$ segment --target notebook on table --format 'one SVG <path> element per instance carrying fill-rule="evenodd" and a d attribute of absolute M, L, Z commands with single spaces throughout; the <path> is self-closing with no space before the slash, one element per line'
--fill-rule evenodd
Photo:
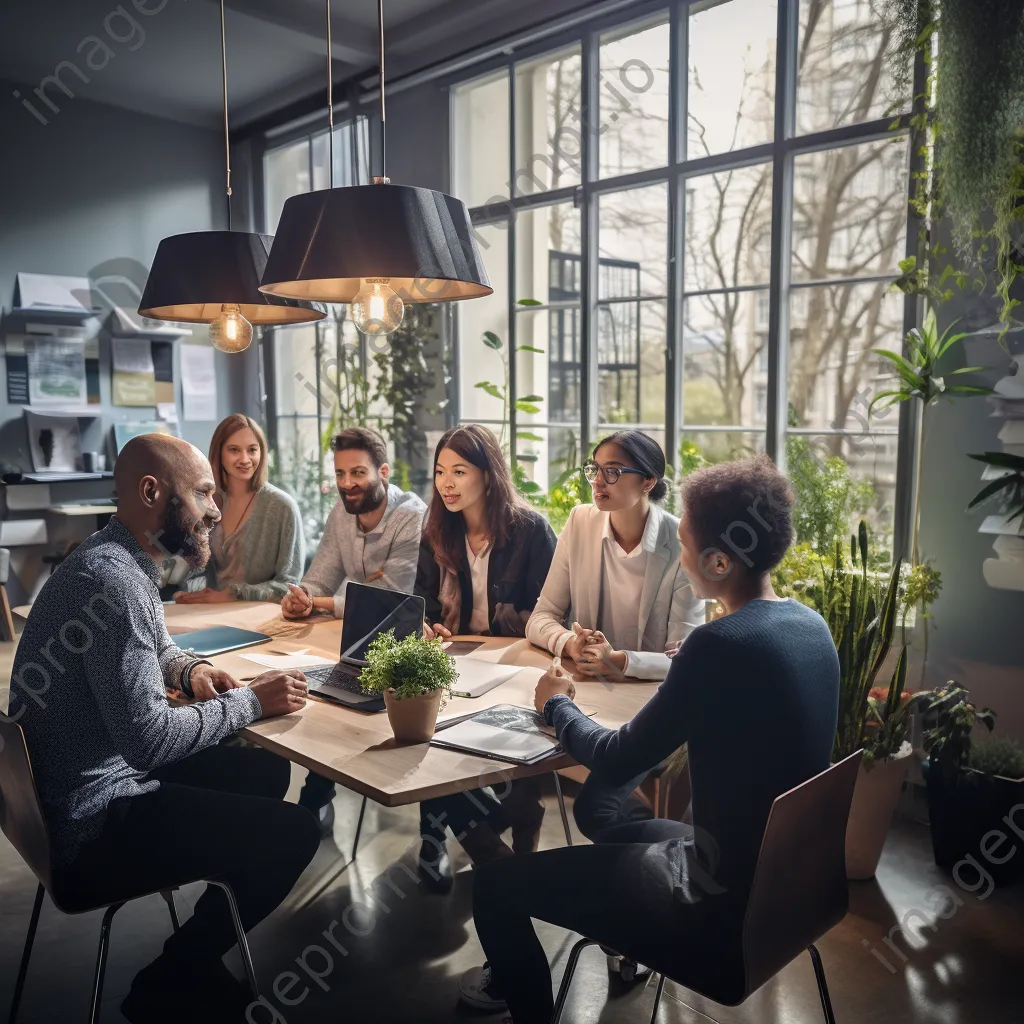
<path fill-rule="evenodd" d="M 265 633 L 229 626 L 216 626 L 174 635 L 172 639 L 181 650 L 193 650 L 197 655 L 208 657 L 264 643 L 273 638 Z"/>
<path fill-rule="evenodd" d="M 531 764 L 562 751 L 552 729 L 535 710 L 503 704 L 439 724 L 431 745 L 516 764 Z"/>

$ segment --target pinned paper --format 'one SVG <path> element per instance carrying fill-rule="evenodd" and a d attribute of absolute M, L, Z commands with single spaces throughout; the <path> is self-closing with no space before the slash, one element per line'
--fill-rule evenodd
<path fill-rule="evenodd" d="M 182 389 L 183 418 L 188 421 L 213 421 L 217 419 L 216 381 L 215 371 L 214 348 L 193 344 L 181 345 L 180 353 Z"/>

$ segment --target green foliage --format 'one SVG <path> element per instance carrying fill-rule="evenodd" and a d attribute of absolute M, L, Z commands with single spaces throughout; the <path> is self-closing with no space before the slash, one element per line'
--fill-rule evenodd
<path fill-rule="evenodd" d="M 937 220 L 943 209 L 950 214 L 956 246 L 962 259 L 977 266 L 985 256 L 993 257 L 998 280 L 994 291 L 1001 302 L 1003 333 L 1019 325 L 1013 313 L 1019 302 L 1010 296 L 1013 283 L 1024 267 L 1016 243 L 1024 211 L 1024 2 L 1020 0 L 885 0 L 883 13 L 894 40 L 890 58 L 899 81 L 909 82 L 914 54 L 920 52 L 929 68 L 929 86 L 916 99 L 912 128 L 933 167 L 918 173 L 910 203 L 922 221 L 922 244 L 928 257 L 921 266 L 906 267 L 898 286 L 939 299 L 946 297 L 939 286 L 928 281 L 928 264 L 938 252 L 930 244 L 926 222 Z M 929 115 L 926 107 L 934 83 L 935 111 Z M 937 68 L 930 58 L 936 35 L 938 54 Z M 953 271 L 960 285 L 966 275 Z"/>
<path fill-rule="evenodd" d="M 372 399 L 381 401 L 391 413 L 383 424 L 384 431 L 390 438 L 400 459 L 411 459 L 414 452 L 422 451 L 426 444 L 426 435 L 419 421 L 425 398 L 436 385 L 435 374 L 429 369 L 425 354 L 429 345 L 439 339 L 436 324 L 439 313 L 435 305 L 409 305 L 400 327 L 389 336 L 387 351 L 374 353 L 373 359 L 378 369 L 377 386 Z"/>
<path fill-rule="evenodd" d="M 440 638 L 425 639 L 415 634 L 397 641 L 392 629 L 375 638 L 370 644 L 367 653 L 367 665 L 361 673 L 359 679 L 362 690 L 370 694 L 383 694 L 384 690 L 393 689 L 398 700 L 413 697 L 440 689 L 444 691 L 442 707 L 451 695 L 451 689 L 458 676 L 453 659 L 445 652 Z"/>
<path fill-rule="evenodd" d="M 1024 517 L 1024 456 L 1003 452 L 987 452 L 983 454 L 971 454 L 967 457 L 1006 472 L 995 480 L 988 482 L 967 506 L 968 512 L 999 494 L 1002 499 L 1002 508 L 1010 521 Z"/>
<path fill-rule="evenodd" d="M 882 348 L 874 351 L 890 363 L 898 380 L 895 390 L 882 391 L 875 395 L 869 408 L 869 415 L 877 405 L 886 407 L 914 399 L 924 402 L 926 406 L 935 404 L 943 394 L 950 397 L 991 394 L 991 388 L 949 384 L 946 377 L 984 371 L 986 367 L 972 366 L 949 371 L 943 377 L 938 374 L 939 362 L 952 346 L 965 337 L 964 333 L 952 334 L 953 323 L 939 334 L 934 308 L 929 308 L 921 329 L 914 327 L 906 337 L 906 356 Z"/>
<path fill-rule="evenodd" d="M 968 763 L 970 767 L 985 774 L 1016 780 L 1024 779 L 1024 747 L 1012 739 L 1006 738 L 991 738 L 972 745 L 969 754 Z"/>
<path fill-rule="evenodd" d="M 939 691 L 929 695 L 926 705 L 925 730 L 923 736 L 924 747 L 933 766 L 949 781 L 956 781 L 961 768 L 968 764 L 972 751 L 972 732 L 975 725 L 981 722 L 990 732 L 994 725 L 995 713 L 988 708 L 978 709 L 969 699 L 969 691 L 958 683 L 950 679 Z"/>
<path fill-rule="evenodd" d="M 479 381 L 474 386 L 502 403 L 501 428 L 499 440 L 503 447 L 507 445 L 506 436 L 507 425 L 510 421 L 510 394 L 508 353 L 503 339 L 492 331 L 485 331 L 481 337 L 482 343 L 489 349 L 499 354 L 504 372 L 503 382 L 495 383 L 488 380 Z M 532 415 L 540 412 L 543 396 L 532 394 L 518 397 L 514 404 L 517 412 Z M 536 299 L 519 299 L 517 305 L 524 307 L 533 307 L 543 305 Z M 517 352 L 522 351 L 543 354 L 544 350 L 531 345 L 521 345 L 516 347 Z M 539 436 L 526 432 L 517 432 L 515 443 L 521 439 L 540 441 Z"/>
<path fill-rule="evenodd" d="M 797 494 L 793 514 L 795 539 L 798 544 L 808 544 L 822 552 L 830 552 L 837 542 L 847 536 L 853 522 L 864 517 L 875 502 L 875 491 L 871 480 L 854 478 L 844 459 L 838 456 L 822 458 L 816 456 L 808 439 L 798 435 L 789 435 L 786 440 L 787 472 Z"/>
<path fill-rule="evenodd" d="M 869 692 L 866 726 L 866 743 L 863 762 L 868 771 L 876 760 L 886 760 L 898 754 L 908 735 L 912 712 L 916 706 L 929 699 L 931 694 L 923 691 L 911 696 L 905 690 L 907 667 L 907 647 L 902 647 L 890 684 L 884 693 Z"/>
<path fill-rule="evenodd" d="M 804 593 L 805 598 L 814 597 L 833 637 L 840 663 L 840 689 L 838 721 L 832 759 L 841 760 L 864 746 L 874 754 L 875 741 L 866 727 L 872 710 L 868 700 L 875 679 L 891 647 L 899 605 L 901 562 L 896 563 L 886 579 L 869 569 L 869 542 L 867 524 L 861 521 L 858 537 L 851 538 L 849 562 L 842 543 L 836 543 L 831 560 L 819 557 L 821 582 L 813 581 Z"/>
<path fill-rule="evenodd" d="M 684 436 L 680 440 L 678 453 L 679 457 L 679 476 L 686 476 L 711 464 L 710 461 L 697 444 Z"/>

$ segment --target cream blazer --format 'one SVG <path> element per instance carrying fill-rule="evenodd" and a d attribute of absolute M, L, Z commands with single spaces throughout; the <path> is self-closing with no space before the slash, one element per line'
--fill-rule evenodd
<path fill-rule="evenodd" d="M 604 551 L 605 523 L 610 514 L 588 504 L 574 507 L 560 535 L 546 580 L 534 611 L 527 624 L 526 636 L 533 644 L 558 655 L 573 632 L 568 627 L 575 621 L 588 628 L 595 628 L 600 620 Z M 627 675 L 640 679 L 664 679 L 670 664 L 665 648 L 684 639 L 696 626 L 704 622 L 704 602 L 696 598 L 679 561 L 678 519 L 652 503 L 650 515 L 657 517 L 657 530 L 646 529 L 643 542 L 648 558 L 638 615 L 638 636 L 651 633 L 658 649 L 628 653 Z"/>

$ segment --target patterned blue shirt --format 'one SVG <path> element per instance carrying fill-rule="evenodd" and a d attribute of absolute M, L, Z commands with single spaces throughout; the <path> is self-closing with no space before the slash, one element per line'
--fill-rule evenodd
<path fill-rule="evenodd" d="M 166 630 L 158 586 L 161 571 L 120 521 L 113 517 L 105 528 L 89 537 L 51 574 L 33 606 L 18 647 L 12 678 L 8 716 L 23 727 L 57 866 L 71 862 L 81 844 L 99 836 L 110 801 L 154 791 L 160 784 L 146 774 L 212 745 L 260 717 L 259 699 L 246 687 L 188 707 L 170 707 L 165 687 L 179 688 L 180 676 L 196 658 L 176 647 Z"/>

